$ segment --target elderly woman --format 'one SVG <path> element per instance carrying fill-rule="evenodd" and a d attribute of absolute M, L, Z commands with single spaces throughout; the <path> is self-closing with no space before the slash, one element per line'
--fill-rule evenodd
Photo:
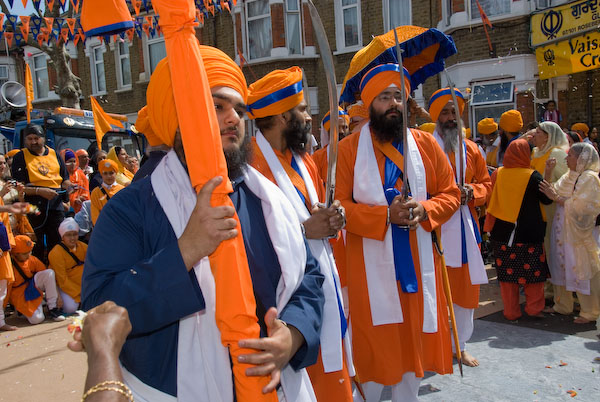
<path fill-rule="evenodd" d="M 123 186 L 128 186 L 131 182 L 134 176 L 134 174 L 128 170 L 129 163 L 128 159 L 129 157 L 126 150 L 123 147 L 115 146 L 110 149 L 107 155 L 107 159 L 113 160 L 117 165 L 119 169 L 116 179 L 117 183 Z"/>
<path fill-rule="evenodd" d="M 537 188 L 543 179 L 540 173 L 530 168 L 530 149 L 526 140 L 518 139 L 510 143 L 504 155 L 504 166 L 495 171 L 492 176 L 493 188 L 484 230 L 491 233 L 491 242 L 504 308 L 504 317 L 509 320 L 516 320 L 522 315 L 519 303 L 519 286 L 523 285 L 526 299 L 525 311 L 529 316 L 543 317 L 542 311 L 545 305 L 544 292 L 544 283 L 548 275 L 548 270 L 543 245 L 546 224 L 543 219 L 541 204 L 549 204 L 553 202 Z"/>
<path fill-rule="evenodd" d="M 574 144 L 569 150 L 566 160 L 569 170 L 554 185 L 544 181 L 539 188 L 557 204 L 552 233 L 553 253 L 550 266 L 554 291 L 554 311 L 561 314 L 571 314 L 573 310 L 573 291 L 577 292 L 581 310 L 574 322 L 583 324 L 596 320 L 600 314 L 600 249 L 594 234 L 596 218 L 600 213 L 600 179 L 598 175 L 600 167 L 598 154 L 592 145 L 583 142 Z M 549 159 L 547 168 L 551 169 L 555 162 Z"/>

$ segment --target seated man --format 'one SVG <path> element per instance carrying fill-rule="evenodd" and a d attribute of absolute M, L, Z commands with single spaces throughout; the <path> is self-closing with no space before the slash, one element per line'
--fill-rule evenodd
<path fill-rule="evenodd" d="M 80 302 L 81 286 L 81 281 L 85 257 L 87 250 L 87 245 L 78 240 L 79 234 L 79 226 L 73 218 L 66 218 L 59 227 L 59 231 L 62 241 L 53 248 L 49 254 L 49 266 L 54 270 L 61 297 L 63 301 L 63 311 L 66 313 L 74 313 L 78 308 Z"/>
<path fill-rule="evenodd" d="M 98 164 L 98 169 L 102 177 L 102 185 L 93 189 L 91 197 L 91 215 L 92 223 L 95 225 L 101 210 L 112 197 L 119 191 L 125 187 L 115 182 L 118 171 L 118 167 L 116 163 L 109 159 L 105 159 Z"/>
<path fill-rule="evenodd" d="M 24 235 L 19 235 L 15 237 L 15 246 L 11 250 L 15 281 L 13 281 L 9 301 L 18 312 L 26 316 L 28 320 L 31 324 L 38 324 L 44 321 L 45 317 L 43 312 L 42 303 L 42 294 L 45 293 L 46 300 L 49 310 L 50 317 L 55 321 L 62 321 L 66 319 L 57 305 L 58 295 L 54 271 L 48 268 L 37 258 L 31 255 L 35 243 L 28 237 Z"/>

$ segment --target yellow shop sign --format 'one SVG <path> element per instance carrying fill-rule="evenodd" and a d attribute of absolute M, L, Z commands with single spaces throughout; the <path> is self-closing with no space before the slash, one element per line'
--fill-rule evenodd
<path fill-rule="evenodd" d="M 531 15 L 531 46 L 535 47 L 547 44 L 549 42 L 555 42 L 562 38 L 566 39 L 574 36 L 579 33 L 583 34 L 600 26 L 600 0 L 581 0 L 547 9 L 541 12 Z"/>
<path fill-rule="evenodd" d="M 596 32 L 591 32 L 586 34 L 545 46 L 538 47 L 536 50 L 536 56 L 539 72 L 540 79 L 546 79 L 562 75 L 600 68 L 600 33 Z"/>

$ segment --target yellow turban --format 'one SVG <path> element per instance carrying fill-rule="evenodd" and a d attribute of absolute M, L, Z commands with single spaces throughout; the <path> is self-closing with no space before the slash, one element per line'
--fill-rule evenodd
<path fill-rule="evenodd" d="M 504 131 L 511 133 L 516 133 L 520 131 L 523 126 L 523 122 L 522 117 L 520 112 L 516 110 L 508 110 L 502 114 L 500 119 L 499 126 Z"/>
<path fill-rule="evenodd" d="M 382 92 L 393 84 L 398 88 L 402 86 L 400 79 L 400 70 L 398 64 L 381 64 L 370 69 L 363 77 L 360 84 L 361 99 L 368 110 L 373 100 Z M 404 79 L 407 97 L 411 90 L 410 83 L 410 77 L 408 71 L 404 68 Z"/>
<path fill-rule="evenodd" d="M 484 135 L 488 135 L 493 133 L 498 130 L 498 125 L 494 120 L 493 118 L 485 118 L 478 122 L 477 127 L 477 132 L 480 134 Z"/>
<path fill-rule="evenodd" d="M 25 235 L 18 235 L 14 237 L 15 243 L 15 245 L 11 250 L 12 253 L 21 254 L 30 252 L 33 248 L 35 243 L 27 236 Z"/>
<path fill-rule="evenodd" d="M 421 124 L 418 128 L 420 130 L 433 134 L 435 130 L 436 126 L 436 124 L 431 122 Z"/>
<path fill-rule="evenodd" d="M 431 117 L 432 121 L 436 122 L 442 110 L 452 99 L 450 88 L 442 88 L 433 93 L 430 99 L 429 104 L 429 113 Z M 455 87 L 455 91 L 459 108 L 458 113 L 458 117 L 462 116 L 464 110 L 465 104 L 465 100 L 462 93 Z"/>
<path fill-rule="evenodd" d="M 13 149 L 9 151 L 8 151 L 5 156 L 8 157 L 14 157 L 14 155 L 16 155 L 19 151 L 20 153 L 20 149 Z"/>
<path fill-rule="evenodd" d="M 465 137 L 468 139 L 470 139 L 472 135 L 471 132 L 471 128 L 466 128 L 465 131 Z"/>
<path fill-rule="evenodd" d="M 355 117 L 359 117 L 364 119 L 369 118 L 369 113 L 367 108 L 364 104 L 360 103 L 356 103 L 348 107 L 348 114 L 350 119 L 352 119 Z"/>
<path fill-rule="evenodd" d="M 584 123 L 576 123 L 571 126 L 571 130 L 576 131 L 582 131 L 587 137 L 587 135 L 589 131 L 589 127 Z"/>
<path fill-rule="evenodd" d="M 330 112 L 327 112 L 327 113 L 322 120 L 322 125 L 324 129 L 328 132 L 329 132 L 330 128 Z M 345 110 L 340 107 L 338 107 L 338 114 L 339 118 L 343 118 L 346 122 L 348 124 L 349 124 L 350 118 L 348 114 Z"/>
<path fill-rule="evenodd" d="M 98 165 L 98 169 L 101 174 L 105 172 L 112 171 L 118 174 L 119 168 L 117 164 L 117 163 L 110 159 L 105 159 L 101 161 L 100 161 Z"/>
<path fill-rule="evenodd" d="M 304 99 L 302 77 L 302 70 L 296 65 L 285 70 L 274 70 L 254 83 L 250 85 L 247 103 L 248 115 L 250 119 L 260 118 L 277 115 L 288 111 L 297 106 Z"/>

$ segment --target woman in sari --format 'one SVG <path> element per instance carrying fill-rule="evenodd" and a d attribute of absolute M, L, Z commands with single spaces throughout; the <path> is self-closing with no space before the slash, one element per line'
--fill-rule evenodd
<path fill-rule="evenodd" d="M 115 146 L 110 149 L 107 155 L 107 159 L 110 159 L 117 163 L 119 169 L 116 180 L 119 185 L 128 186 L 131 182 L 134 176 L 134 174 L 127 169 L 128 163 L 128 155 L 125 149 L 121 147 Z"/>
<path fill-rule="evenodd" d="M 598 175 L 600 168 L 599 155 L 592 145 L 581 142 L 573 145 L 568 152 L 566 160 L 569 170 L 554 184 L 545 182 L 540 185 L 540 189 L 557 204 L 552 233 L 553 253 L 550 266 L 554 291 L 554 303 L 553 310 L 558 313 L 567 315 L 573 313 L 573 291 L 577 292 L 581 310 L 574 322 L 584 324 L 596 320 L 600 315 L 600 250 L 594 231 L 597 216 L 600 214 L 600 179 Z M 547 168 L 551 169 L 555 162 L 549 159 Z"/>
<path fill-rule="evenodd" d="M 89 186 L 89 182 L 87 177 L 84 172 L 80 168 L 78 158 L 73 150 L 69 149 L 65 149 L 60 152 L 60 154 L 64 161 L 68 172 L 70 180 L 73 186 L 73 190 L 69 195 L 70 205 L 76 213 L 80 210 L 83 202 L 90 199 Z"/>
<path fill-rule="evenodd" d="M 551 204 L 551 200 L 538 189 L 539 185 L 543 180 L 542 175 L 531 167 L 529 143 L 522 139 L 511 141 L 504 155 L 504 166 L 495 171 L 492 175 L 493 188 L 484 230 L 491 233 L 491 242 L 504 308 L 504 317 L 511 321 L 520 318 L 522 314 L 519 303 L 519 287 L 523 286 L 526 299 L 525 313 L 534 317 L 543 317 L 542 311 L 545 305 L 544 292 L 544 283 L 548 275 L 548 271 L 543 244 L 546 224 L 543 219 L 541 204 Z"/>

